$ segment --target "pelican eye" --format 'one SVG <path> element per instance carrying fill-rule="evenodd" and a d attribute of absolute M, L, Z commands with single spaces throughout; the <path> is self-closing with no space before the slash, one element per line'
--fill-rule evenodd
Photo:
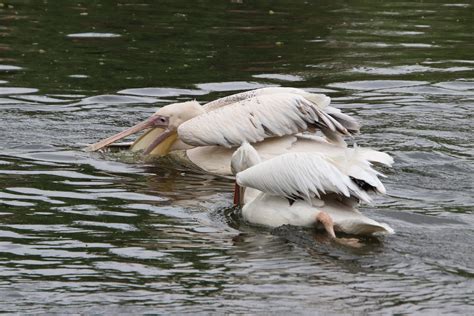
<path fill-rule="evenodd" d="M 169 123 L 169 118 L 165 116 L 156 116 L 153 121 L 153 125 L 157 127 L 164 127 L 168 125 Z"/>

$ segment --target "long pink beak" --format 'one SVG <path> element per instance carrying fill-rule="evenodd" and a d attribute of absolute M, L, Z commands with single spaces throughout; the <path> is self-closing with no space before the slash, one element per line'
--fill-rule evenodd
<path fill-rule="evenodd" d="M 119 140 L 128 136 L 136 133 L 145 129 L 155 127 L 160 127 L 164 128 L 168 127 L 168 121 L 163 122 L 163 116 L 157 115 L 153 115 L 144 121 L 139 123 L 128 129 L 98 142 L 87 147 L 85 151 L 96 151 L 101 149 Z"/>

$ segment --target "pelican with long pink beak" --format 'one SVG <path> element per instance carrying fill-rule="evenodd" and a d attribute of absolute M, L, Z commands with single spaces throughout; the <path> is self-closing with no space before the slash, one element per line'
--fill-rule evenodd
<path fill-rule="evenodd" d="M 347 146 L 343 138 L 358 133 L 359 125 L 356 120 L 330 105 L 330 98 L 322 94 L 313 94 L 297 88 L 272 87 L 248 91 L 219 99 L 201 106 L 197 101 L 170 104 L 161 108 L 146 120 L 124 131 L 89 146 L 86 150 L 97 151 L 125 137 L 145 130 L 144 134 L 134 141 L 130 148 L 133 151 L 143 151 L 144 155 L 159 157 L 175 153 L 198 168 L 213 174 L 232 175 L 230 164 L 232 155 L 238 147 L 244 143 L 251 143 L 264 161 L 282 154 L 294 152 L 319 152 L 333 155 L 341 153 Z M 385 154 L 369 149 L 361 149 L 369 161 L 386 160 Z M 314 135 L 319 131 L 321 136 Z"/>

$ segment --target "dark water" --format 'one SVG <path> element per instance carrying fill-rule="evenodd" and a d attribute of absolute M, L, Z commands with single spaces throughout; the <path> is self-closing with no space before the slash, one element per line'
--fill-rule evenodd
<path fill-rule="evenodd" d="M 0 310 L 5 312 L 162 313 L 264 313 L 381 313 L 470 314 L 474 313 L 473 144 L 474 65 L 473 10 L 471 2 L 320 1 L 316 2 L 290 1 L 53 1 L 19 0 L 0 3 Z M 364 247 L 355 250 L 333 245 L 323 236 L 307 231 L 283 228 L 272 232 L 247 226 L 231 208 L 231 180 L 188 172 L 165 164 L 129 163 L 132 157 L 91 155 L 82 151 L 83 144 L 97 141 L 145 118 L 158 107 L 176 101 L 195 99 L 203 102 L 232 93 L 267 85 L 295 86 L 330 95 L 336 105 L 359 119 L 364 125 L 356 142 L 392 153 L 397 162 L 385 181 L 389 195 L 362 209 L 371 217 L 389 223 L 398 233 L 381 240 L 363 240 Z"/>

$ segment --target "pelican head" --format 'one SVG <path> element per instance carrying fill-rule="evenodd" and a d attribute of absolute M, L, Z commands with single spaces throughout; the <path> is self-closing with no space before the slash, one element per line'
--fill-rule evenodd
<path fill-rule="evenodd" d="M 128 129 L 110 137 L 88 147 L 88 150 L 95 151 L 111 144 L 123 138 L 141 131 L 148 129 L 148 131 L 137 139 L 130 148 L 134 151 L 143 150 L 145 154 L 160 156 L 166 155 L 177 139 L 177 129 L 184 122 L 204 113 L 205 111 L 197 101 L 187 101 L 189 102 L 176 103 L 165 106 L 159 109 L 147 119 L 139 123 Z"/>
<path fill-rule="evenodd" d="M 234 175 L 251 167 L 260 163 L 261 159 L 258 153 L 254 147 L 249 144 L 250 143 L 245 142 L 233 153 L 231 161 L 231 170 Z M 234 205 L 239 206 L 243 204 L 245 188 L 238 185 L 236 180 L 235 184 L 234 195 Z"/>

